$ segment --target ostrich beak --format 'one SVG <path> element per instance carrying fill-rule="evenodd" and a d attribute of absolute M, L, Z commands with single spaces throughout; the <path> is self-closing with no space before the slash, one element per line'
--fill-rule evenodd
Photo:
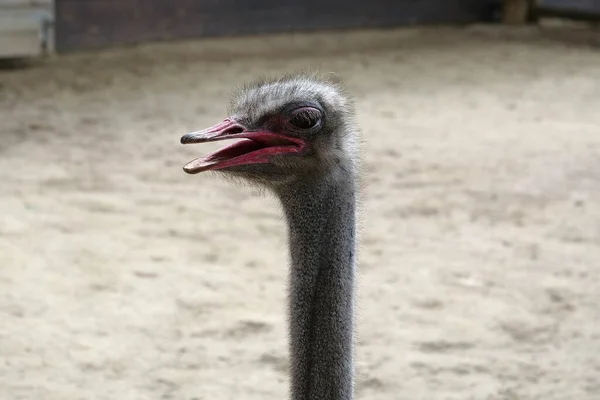
<path fill-rule="evenodd" d="M 181 144 L 203 143 L 231 139 L 243 139 L 212 153 L 193 160 L 184 166 L 184 171 L 190 174 L 194 174 L 209 170 L 215 170 L 244 165 L 269 163 L 273 156 L 282 154 L 299 153 L 305 149 L 306 145 L 304 141 L 298 138 L 291 137 L 264 130 L 248 130 L 242 125 L 231 119 L 225 119 L 224 121 L 206 129 L 186 134 L 181 138 Z"/>
<path fill-rule="evenodd" d="M 181 144 L 202 143 L 227 139 L 234 135 L 244 132 L 245 130 L 241 125 L 230 119 L 225 119 L 223 122 L 202 130 L 188 133 L 181 137 Z"/>

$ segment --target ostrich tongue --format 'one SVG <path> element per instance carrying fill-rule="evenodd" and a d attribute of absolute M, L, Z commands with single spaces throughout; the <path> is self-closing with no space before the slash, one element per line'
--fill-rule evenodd
<path fill-rule="evenodd" d="M 194 159 L 184 166 L 184 171 L 190 174 L 194 174 L 210 170 L 216 170 L 234 166 L 267 163 L 276 155 L 290 153 L 297 153 L 304 149 L 305 144 L 302 140 L 278 134 L 265 130 L 254 130 L 250 131 L 231 119 L 227 119 L 222 122 L 209 128 L 184 135 L 181 139 L 181 144 L 202 143 L 231 139 L 242 139 L 234 143 L 208 155 Z"/>

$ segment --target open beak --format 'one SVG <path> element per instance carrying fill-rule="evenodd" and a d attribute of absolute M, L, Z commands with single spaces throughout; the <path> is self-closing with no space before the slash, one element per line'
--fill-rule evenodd
<path fill-rule="evenodd" d="M 209 128 L 186 134 L 181 138 L 181 144 L 202 143 L 231 139 L 240 139 L 240 140 L 215 152 L 193 160 L 184 166 L 184 171 L 190 174 L 194 174 L 210 170 L 217 170 L 236 166 L 269 163 L 274 155 L 300 153 L 305 149 L 306 145 L 304 141 L 300 139 L 279 134 L 266 130 L 248 130 L 242 125 L 231 119 L 225 119 L 224 121 Z"/>

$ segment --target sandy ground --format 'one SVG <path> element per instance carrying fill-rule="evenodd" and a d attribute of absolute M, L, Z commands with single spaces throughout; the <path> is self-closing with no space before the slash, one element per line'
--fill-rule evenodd
<path fill-rule="evenodd" d="M 589 45 L 547 39 L 533 32 L 504 34 L 485 27 L 307 35 L 165 44 L 65 57 L 34 68 L 1 72 L 0 99 L 0 400 L 282 399 L 287 397 L 285 298 L 287 261 L 284 223 L 274 200 L 212 178 L 185 175 L 180 168 L 201 150 L 178 145 L 180 134 L 221 120 L 232 88 L 263 73 L 277 74 L 308 67 L 339 73 L 355 96 L 365 140 L 366 186 L 363 202 L 357 392 L 360 399 L 437 400 L 600 400 L 600 50 Z"/>

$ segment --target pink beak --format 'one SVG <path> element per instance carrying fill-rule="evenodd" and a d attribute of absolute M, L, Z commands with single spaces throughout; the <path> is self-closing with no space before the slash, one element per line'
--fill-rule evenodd
<path fill-rule="evenodd" d="M 181 144 L 202 143 L 231 139 L 245 139 L 208 155 L 194 160 L 184 166 L 184 171 L 188 173 L 193 174 L 209 170 L 215 170 L 233 166 L 268 163 L 274 155 L 289 153 L 299 153 L 305 149 L 306 144 L 302 139 L 274 133 L 266 130 L 248 131 L 244 126 L 229 118 L 222 122 L 206 129 L 189 133 L 181 137 Z"/>

